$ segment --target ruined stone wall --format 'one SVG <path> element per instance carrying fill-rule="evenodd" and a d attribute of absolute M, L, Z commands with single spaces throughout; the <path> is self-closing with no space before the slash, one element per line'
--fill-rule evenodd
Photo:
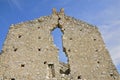
<path fill-rule="evenodd" d="M 118 80 L 118 73 L 115 68 L 110 57 L 108 52 L 105 47 L 105 45 L 101 37 L 101 35 L 98 30 L 95 26 L 92 26 L 83 22 L 79 21 L 76 20 L 69 17 L 64 17 L 61 22 L 65 22 L 62 24 L 61 25 L 64 31 L 63 40 L 63 47 L 65 48 L 65 52 L 67 53 L 69 59 L 69 63 L 71 72 L 70 72 L 73 77 L 74 80 L 82 79 L 85 80 Z"/>
<path fill-rule="evenodd" d="M 32 21 L 22 23 L 14 25 L 11 26 L 8 35 L 4 44 L 2 53 L 0 56 L 0 80 L 118 80 L 119 76 L 117 71 L 114 66 L 107 50 L 105 47 L 104 43 L 98 30 L 97 27 L 91 25 L 86 23 L 67 16 L 64 14 L 64 10 L 63 9 L 58 13 L 54 8 L 53 10 L 53 14 L 49 16 L 39 18 Z M 63 63 L 59 63 L 58 56 L 58 50 L 56 46 L 54 45 L 52 36 L 51 35 L 52 30 L 56 28 L 57 27 L 58 27 L 62 30 L 63 34 L 63 47 L 64 51 L 68 57 L 69 60 L 67 64 Z"/>
<path fill-rule="evenodd" d="M 54 70 L 56 75 L 53 75 L 53 77 L 59 77 L 59 67 L 56 67 L 59 65 L 58 56 L 58 51 L 56 47 L 55 47 L 52 39 L 51 32 L 54 27 L 56 27 L 57 23 L 58 17 L 53 14 L 53 15 L 46 17 L 42 17 L 38 19 L 29 22 L 21 23 L 16 25 L 12 25 L 10 28 L 7 38 L 4 44 L 3 51 L 3 52 L 0 56 L 0 60 L 1 68 L 0 73 L 2 77 L 2 79 L 0 80 L 44 80 L 48 78 L 52 78 L 52 76 L 49 72 L 49 67 L 53 66 L 55 70 Z M 4 71 L 3 69 L 4 67 Z"/>

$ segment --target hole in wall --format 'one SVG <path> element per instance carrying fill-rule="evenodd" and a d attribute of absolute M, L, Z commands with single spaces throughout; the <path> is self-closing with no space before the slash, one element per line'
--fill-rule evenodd
<path fill-rule="evenodd" d="M 40 29 L 40 27 L 37 28 Z"/>
<path fill-rule="evenodd" d="M 116 79 L 115 75 L 112 73 L 110 73 L 110 76 L 114 79 Z"/>
<path fill-rule="evenodd" d="M 61 18 L 58 18 L 58 20 L 61 20 Z"/>
<path fill-rule="evenodd" d="M 60 73 L 63 74 L 69 75 L 68 74 L 70 73 L 70 69 L 68 69 L 65 71 L 64 71 L 60 69 Z"/>
<path fill-rule="evenodd" d="M 59 70 L 60 74 L 69 75 L 70 73 L 70 68 L 68 56 L 66 50 L 64 46 L 63 48 L 63 46 L 62 42 L 63 44 L 62 39 L 63 33 L 61 29 L 58 27 L 56 28 L 52 31 L 52 35 L 53 37 L 54 43 L 57 47 L 59 50 L 59 55 L 58 53 L 59 59 L 59 63 L 60 61 L 61 66 L 62 66 L 66 68 L 66 70 L 65 70 L 61 67 L 60 68 L 60 72 Z M 66 66 L 64 66 L 65 64 Z M 61 63 L 62 63 L 63 64 L 61 64 Z M 67 66 L 67 69 L 66 67 Z"/>
<path fill-rule="evenodd" d="M 97 61 L 98 64 L 100 64 L 100 61 Z"/>
<path fill-rule="evenodd" d="M 113 73 L 110 73 L 110 76 L 113 77 Z"/>
<path fill-rule="evenodd" d="M 69 39 L 72 40 L 72 38 Z"/>
<path fill-rule="evenodd" d="M 19 49 L 15 48 L 14 51 L 15 52 Z"/>
<path fill-rule="evenodd" d="M 65 69 L 66 67 L 60 69 L 60 74 L 62 74 L 69 75 L 70 73 L 70 68 Z"/>
<path fill-rule="evenodd" d="M 77 77 L 77 79 L 81 79 L 81 75 Z"/>
<path fill-rule="evenodd" d="M 52 32 L 52 34 L 54 43 L 57 47 L 59 50 L 59 56 L 58 54 L 59 58 L 60 63 L 61 62 L 68 63 L 68 58 L 65 52 L 64 51 L 63 45 L 62 42 L 62 37 L 63 33 L 59 27 L 55 28 Z"/>
<path fill-rule="evenodd" d="M 79 30 L 82 31 L 82 29 Z"/>
<path fill-rule="evenodd" d="M 19 35 L 18 38 L 21 38 L 22 36 L 23 35 Z"/>
<path fill-rule="evenodd" d="M 41 48 L 38 48 L 38 51 L 41 51 Z"/>
<path fill-rule="evenodd" d="M 98 52 L 98 49 L 94 50 L 97 52 Z"/>
<path fill-rule="evenodd" d="M 11 80 L 15 80 L 15 78 L 11 78 Z"/>
<path fill-rule="evenodd" d="M 96 39 L 93 40 L 96 41 Z"/>
<path fill-rule="evenodd" d="M 47 61 L 44 61 L 44 64 L 47 64 Z"/>
<path fill-rule="evenodd" d="M 39 39 L 41 39 L 40 35 L 38 38 Z"/>
<path fill-rule="evenodd" d="M 21 64 L 21 67 L 25 67 L 25 64 Z"/>
<path fill-rule="evenodd" d="M 70 48 L 69 50 L 68 48 L 68 52 L 71 52 Z"/>

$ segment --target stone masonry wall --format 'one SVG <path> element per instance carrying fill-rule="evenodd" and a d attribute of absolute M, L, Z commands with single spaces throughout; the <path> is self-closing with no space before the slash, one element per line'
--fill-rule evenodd
<path fill-rule="evenodd" d="M 101 35 L 98 30 L 97 27 L 93 26 L 82 21 L 80 21 L 65 15 L 64 13 L 64 9 L 61 9 L 60 12 L 56 12 L 55 8 L 53 11 L 52 15 L 43 17 L 27 22 L 17 24 L 10 27 L 9 32 L 3 47 L 2 53 L 0 56 L 0 80 L 119 80 L 119 75 L 115 67 L 112 62 L 111 58 L 108 52 L 102 39 Z M 59 51 L 55 45 L 54 45 L 52 36 L 51 35 L 52 30 L 56 28 L 57 27 L 58 27 L 62 30 L 63 34 L 62 38 L 63 40 L 63 48 L 69 60 L 67 64 L 59 62 L 58 57 L 58 51 Z M 63 70 L 64 72 L 60 71 Z"/>
<path fill-rule="evenodd" d="M 63 36 L 63 47 L 65 48 L 65 52 L 67 53 L 69 59 L 69 63 L 71 72 L 71 75 L 75 77 L 72 78 L 75 80 L 81 79 L 86 80 L 117 80 L 119 75 L 115 68 L 109 55 L 107 50 L 106 49 L 103 41 L 101 37 L 101 35 L 96 27 L 84 23 L 76 20 L 69 17 L 64 17 L 64 23 L 60 25 L 62 26 L 64 35 Z"/>

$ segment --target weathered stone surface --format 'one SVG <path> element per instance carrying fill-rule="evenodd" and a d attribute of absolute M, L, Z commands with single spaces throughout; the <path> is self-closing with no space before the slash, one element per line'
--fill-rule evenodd
<path fill-rule="evenodd" d="M 4 44 L 2 53 L 0 56 L 0 80 L 119 80 L 119 75 L 114 65 L 113 64 L 109 54 L 102 39 L 101 35 L 98 30 L 97 27 L 93 26 L 82 21 L 77 20 L 64 14 L 64 9 L 61 9 L 60 12 L 57 12 L 56 9 L 53 9 L 52 15 L 39 18 L 28 22 L 24 22 L 19 24 L 13 25 L 10 27 L 8 35 Z M 63 32 L 63 45 L 64 51 L 68 57 L 69 61 L 68 64 L 63 63 L 59 62 L 58 57 L 58 50 L 54 44 L 53 39 L 51 35 L 51 31 L 57 27 L 59 27 Z"/>

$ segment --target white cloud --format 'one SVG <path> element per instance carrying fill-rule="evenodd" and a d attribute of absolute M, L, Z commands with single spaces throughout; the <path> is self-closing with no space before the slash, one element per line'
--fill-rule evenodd
<path fill-rule="evenodd" d="M 103 6 L 105 7 L 101 9 L 100 7 L 97 12 L 95 11 L 94 10 L 95 14 L 90 14 L 89 17 L 92 21 L 98 21 L 96 22 L 101 24 L 99 25 L 104 25 L 108 24 L 108 25 L 113 23 L 114 25 L 116 20 L 116 24 L 118 20 L 120 23 L 120 7 L 119 9 L 120 5 L 120 0 L 112 1 L 113 0 L 108 0 L 109 3 L 105 3 Z"/>

